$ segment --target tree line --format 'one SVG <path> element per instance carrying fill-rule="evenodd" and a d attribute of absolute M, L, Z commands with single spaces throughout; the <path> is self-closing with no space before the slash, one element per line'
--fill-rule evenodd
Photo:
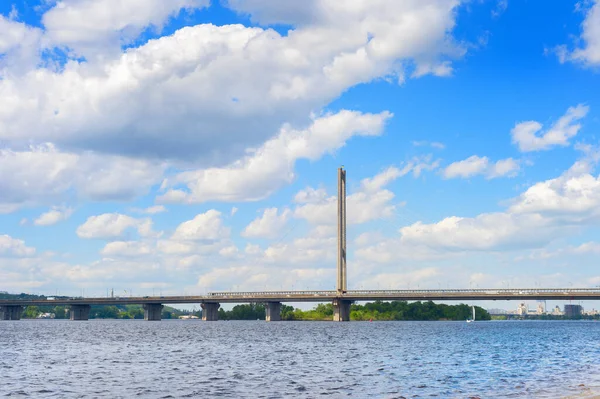
<path fill-rule="evenodd" d="M 377 301 L 362 305 L 353 303 L 350 308 L 350 319 L 359 321 L 374 320 L 420 321 L 427 320 L 465 320 L 472 317 L 472 307 L 465 304 L 456 305 L 436 304 L 430 301 L 422 302 L 393 301 L 389 302 Z M 319 304 L 310 310 L 303 310 L 282 304 L 281 311 L 281 320 L 333 320 L 333 304 Z M 261 304 L 242 304 L 234 306 L 229 312 L 219 308 L 219 319 L 226 320 L 265 320 L 265 306 Z M 490 320 L 491 318 L 488 312 L 483 308 L 476 306 L 476 320 Z"/>

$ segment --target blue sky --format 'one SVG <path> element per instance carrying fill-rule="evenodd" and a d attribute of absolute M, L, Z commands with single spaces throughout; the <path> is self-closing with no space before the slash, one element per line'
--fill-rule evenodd
<path fill-rule="evenodd" d="M 354 2 L 323 0 L 279 2 L 270 0 L 191 0 L 163 1 L 70 0 L 0 3 L 0 291 L 103 295 L 108 288 L 143 295 L 159 290 L 165 294 L 234 289 L 333 289 L 335 282 L 335 169 L 344 164 L 348 175 L 349 288 L 599 286 L 600 278 L 594 260 L 599 252 L 600 182 L 597 169 L 600 98 L 600 4 L 596 1 L 459 1 L 453 0 Z"/>

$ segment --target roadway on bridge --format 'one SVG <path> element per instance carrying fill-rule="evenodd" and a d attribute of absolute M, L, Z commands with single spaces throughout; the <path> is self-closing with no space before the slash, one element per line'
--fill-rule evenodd
<path fill-rule="evenodd" d="M 132 297 L 72 297 L 68 298 L 0 300 L 0 305 L 44 306 L 69 305 L 115 305 L 138 304 L 172 304 L 217 303 L 254 303 L 277 302 L 329 302 L 335 299 L 341 299 L 351 301 L 399 300 L 412 301 L 466 301 L 489 300 L 596 300 L 600 299 L 600 288 L 567 288 L 544 289 L 536 288 L 534 289 L 483 289 L 409 290 L 350 290 L 341 295 L 336 291 L 275 291 L 253 292 L 216 292 L 198 296 L 154 296 Z"/>

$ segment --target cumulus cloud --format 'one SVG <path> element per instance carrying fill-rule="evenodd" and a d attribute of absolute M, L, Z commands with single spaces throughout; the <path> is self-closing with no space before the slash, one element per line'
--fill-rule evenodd
<path fill-rule="evenodd" d="M 228 237 L 230 233 L 230 229 L 223 224 L 220 212 L 212 209 L 204 213 L 196 215 L 194 219 L 181 223 L 176 229 L 172 237 L 173 240 L 194 241 L 216 241 Z"/>
<path fill-rule="evenodd" d="M 175 33 L 126 50 L 118 58 L 108 57 L 86 62 L 73 59 L 56 70 L 41 67 L 21 77 L 0 80 L 0 138 L 14 149 L 30 142 L 51 142 L 63 148 L 182 160 L 194 160 L 207 166 L 227 164 L 240 157 L 249 146 L 257 146 L 273 135 L 282 124 L 305 125 L 312 111 L 320 109 L 350 87 L 381 77 L 404 75 L 405 69 L 409 68 L 445 76 L 450 66 L 445 58 L 461 56 L 463 52 L 450 35 L 455 24 L 456 0 L 409 1 L 354 2 L 352 8 L 330 0 L 314 2 L 314 10 L 324 16 L 313 24 L 297 27 L 284 37 L 270 29 L 232 25 L 217 26 L 205 24 L 179 29 Z M 43 17 L 47 35 L 58 43 L 67 43 L 78 40 L 94 42 L 96 33 L 104 37 L 117 30 L 120 36 L 126 25 L 137 29 L 150 24 L 159 24 L 175 10 L 205 3 L 189 0 L 167 2 L 154 0 L 131 13 L 130 7 L 141 3 L 107 7 L 114 0 L 62 1 Z M 94 10 L 102 4 L 105 11 L 97 14 Z"/>
<path fill-rule="evenodd" d="M 527 152 L 545 150 L 549 149 L 554 146 L 566 146 L 570 145 L 569 140 L 575 136 L 581 128 L 581 124 L 576 123 L 586 116 L 590 107 L 580 104 L 574 107 L 569 107 L 566 113 L 546 131 L 542 131 L 542 124 L 536 121 L 529 121 L 517 123 L 511 131 L 512 142 L 517 145 L 520 151 Z"/>
<path fill-rule="evenodd" d="M 52 207 L 49 211 L 44 213 L 34 220 L 34 224 L 40 226 L 46 226 L 53 225 L 61 221 L 68 219 L 73 213 L 73 208 L 64 207 Z"/>
<path fill-rule="evenodd" d="M 42 21 L 45 31 L 47 46 L 65 47 L 74 51 L 76 55 L 85 57 L 102 56 L 112 53 L 118 53 L 122 45 L 131 43 L 145 29 L 150 26 L 159 31 L 169 18 L 178 14 L 180 10 L 207 7 L 209 0 L 173 0 L 166 2 L 159 0 L 129 0 L 125 2 L 117 0 L 64 0 L 59 2 L 42 16 Z"/>
<path fill-rule="evenodd" d="M 506 176 L 514 176 L 520 168 L 519 162 L 511 158 L 500 160 L 495 163 L 491 162 L 487 157 L 481 157 L 474 155 L 464 160 L 455 162 L 446 167 L 443 172 L 443 176 L 447 179 L 458 178 L 469 178 L 478 175 L 483 175 L 488 179 Z"/>
<path fill-rule="evenodd" d="M 154 205 L 141 210 L 142 213 L 151 214 L 156 214 L 160 213 L 165 212 L 167 211 L 166 207 L 162 205 Z"/>
<path fill-rule="evenodd" d="M 578 39 L 578 43 L 573 50 L 569 50 L 566 45 L 558 46 L 555 50 L 561 63 L 569 61 L 578 63 L 589 67 L 600 66 L 600 2 L 596 0 L 591 2 L 592 6 L 589 9 L 581 25 L 581 34 Z M 583 44 L 580 47 L 579 43 Z"/>
<path fill-rule="evenodd" d="M 61 202 L 69 198 L 74 193 L 77 197 L 96 201 L 115 200 L 130 200 L 147 192 L 150 187 L 161 179 L 165 165 L 118 156 L 110 156 L 87 153 L 79 154 L 59 151 L 52 143 L 38 146 L 32 146 L 25 150 L 19 151 L 0 149 L 0 210 L 13 211 L 23 206 L 45 204 L 49 202 Z"/>
<path fill-rule="evenodd" d="M 15 239 L 8 235 L 4 234 L 5 235 L 0 235 L 0 258 L 11 257 L 28 257 L 33 256 L 36 252 L 35 248 L 26 246 L 24 240 Z"/>
<path fill-rule="evenodd" d="M 280 214 L 277 208 L 269 208 L 264 210 L 262 215 L 254 220 L 243 230 L 242 235 L 243 237 L 252 238 L 274 238 L 279 237 L 287 223 L 292 213 L 289 209 L 284 209 Z"/>
<path fill-rule="evenodd" d="M 151 254 L 153 250 L 152 246 L 147 243 L 138 241 L 115 241 L 113 242 L 107 243 L 100 253 L 104 256 L 113 257 L 137 257 Z"/>
<path fill-rule="evenodd" d="M 541 248 L 558 238 L 569 235 L 576 229 L 592 225 L 600 220 L 600 178 L 590 174 L 589 160 L 580 160 L 559 177 L 534 184 L 519 196 L 513 199 L 505 212 L 483 213 L 474 217 L 465 217 L 451 216 L 434 223 L 424 223 L 420 221 L 401 228 L 399 237 L 383 240 L 375 244 L 365 242 L 357 252 L 360 257 L 378 262 L 388 262 L 406 257 L 407 252 L 413 257 L 432 258 L 449 253 L 488 251 L 511 251 L 523 249 Z"/>
<path fill-rule="evenodd" d="M 379 114 L 363 114 L 358 112 L 340 111 L 339 113 L 318 118 L 305 130 L 296 130 L 287 125 L 283 127 L 278 135 L 244 158 L 224 168 L 212 168 L 181 173 L 164 181 L 162 188 L 174 187 L 158 198 L 158 201 L 169 202 L 196 203 L 212 200 L 229 201 L 250 201 L 264 198 L 285 183 L 291 182 L 294 176 L 293 167 L 296 160 L 305 159 L 316 160 L 326 153 L 340 148 L 351 136 L 373 136 L 381 134 L 385 121 L 392 116 L 386 112 Z M 183 184 L 187 190 L 178 187 Z"/>
<path fill-rule="evenodd" d="M 194 203 L 210 200 L 240 201 L 263 198 L 293 178 L 293 162 L 299 158 L 315 159 L 342 146 L 351 136 L 379 134 L 389 113 L 365 114 L 343 111 L 335 115 L 312 116 L 350 87 L 382 77 L 403 80 L 405 76 L 448 75 L 452 68 L 449 59 L 462 56 L 464 50 L 452 37 L 458 0 L 408 1 L 354 2 L 350 8 L 337 1 L 317 0 L 298 5 L 272 2 L 229 2 L 230 7 L 263 22 L 294 17 L 294 25 L 286 36 L 268 28 L 204 24 L 182 28 L 170 35 L 122 50 L 148 27 L 159 30 L 170 18 L 183 10 L 206 7 L 207 0 L 142 1 L 90 0 L 52 1 L 42 17 L 42 30 L 0 16 L 0 72 L 14 64 L 12 73 L 0 73 L 0 139 L 4 147 L 0 156 L 0 174 L 29 174 L 0 187 L 0 212 L 8 212 L 28 205 L 64 202 L 66 192 L 96 200 L 130 199 L 146 192 L 169 166 L 175 175 L 165 180 L 163 202 Z M 30 156 L 39 164 L 48 157 L 56 158 L 45 168 L 29 168 L 24 173 L 20 163 Z M 271 146 L 279 150 L 283 144 L 288 146 L 285 156 L 273 158 Z M 329 135 L 314 130 L 324 126 L 337 130 Z M 52 59 L 56 48 L 61 56 Z M 44 50 L 44 61 L 38 56 Z M 303 12 L 290 12 L 299 7 Z"/>
<path fill-rule="evenodd" d="M 32 27 L 20 22 L 15 21 L 0 14 L 0 78 L 5 77 L 9 72 L 11 75 L 20 74 L 33 68 L 38 62 L 40 50 L 40 41 L 42 37 L 42 31 L 38 28 Z M 0 111 L 0 118 L 3 112 Z"/>
<path fill-rule="evenodd" d="M 395 197 L 392 191 L 384 188 L 392 181 L 410 172 L 411 168 L 401 170 L 395 167 L 389 167 L 376 176 L 362 180 L 359 190 L 347 196 L 347 224 L 359 224 L 378 219 L 392 217 L 397 206 L 391 202 Z M 294 217 L 304 219 L 313 225 L 331 225 L 336 223 L 337 205 L 337 196 L 325 196 L 322 190 L 316 196 L 314 190 L 310 188 L 300 192 L 296 196 L 296 201 L 301 203 L 294 209 Z"/>
<path fill-rule="evenodd" d="M 85 223 L 78 227 L 76 233 L 80 238 L 93 239 L 109 239 L 122 237 L 128 229 L 135 229 L 140 236 L 149 236 L 152 232 L 152 223 L 151 219 L 137 219 L 130 216 L 117 213 L 107 213 L 96 216 L 90 216 Z"/>
<path fill-rule="evenodd" d="M 400 229 L 402 243 L 412 245 L 423 245 L 438 250 L 462 251 L 467 250 L 475 251 L 524 248 L 545 244 L 556 230 L 549 228 L 549 221 L 539 215 L 517 216 L 506 213 L 486 213 L 473 218 L 449 217 L 439 222 L 431 224 L 417 223 Z"/>
<path fill-rule="evenodd" d="M 509 209 L 509 211 L 516 214 L 533 213 L 541 213 L 565 220 L 569 222 L 590 223 L 600 216 L 600 182 L 600 178 L 587 173 L 572 175 L 568 173 L 557 178 L 537 183 L 529 188 L 517 198 Z"/>

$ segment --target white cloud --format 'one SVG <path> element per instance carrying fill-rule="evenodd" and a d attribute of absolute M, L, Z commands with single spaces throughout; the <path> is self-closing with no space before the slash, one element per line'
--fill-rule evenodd
<path fill-rule="evenodd" d="M 516 199 L 510 208 L 510 212 L 517 214 L 532 213 L 542 213 L 571 222 L 590 223 L 600 216 L 600 177 L 595 177 L 587 173 L 574 176 L 568 173 L 557 178 L 537 183 L 529 188 Z"/>
<path fill-rule="evenodd" d="M 219 250 L 219 255 L 226 258 L 232 258 L 236 257 L 239 253 L 239 249 L 234 245 L 232 245 L 223 248 Z"/>
<path fill-rule="evenodd" d="M 160 180 L 165 166 L 160 164 L 117 156 L 106 156 L 89 153 L 80 154 L 61 152 L 51 144 L 30 147 L 28 150 L 18 151 L 0 149 L 0 212 L 4 206 L 9 211 L 13 211 L 23 206 L 59 202 L 69 198 L 73 191 L 78 197 L 97 201 L 110 200 L 129 200 L 147 192 L 152 185 Z"/>
<path fill-rule="evenodd" d="M 145 28 L 152 26 L 157 30 L 161 29 L 169 17 L 175 16 L 183 9 L 201 8 L 209 5 L 209 0 L 171 0 L 167 2 L 160 0 L 129 0 L 124 2 L 117 0 L 64 0 L 59 2 L 43 15 L 42 19 L 48 44 L 73 49 L 78 56 L 104 56 L 111 53 L 119 52 L 121 45 L 132 43 Z"/>
<path fill-rule="evenodd" d="M 149 236 L 152 232 L 152 222 L 150 218 L 142 219 L 137 219 L 126 215 L 115 213 L 108 213 L 95 216 L 90 216 L 85 223 L 78 227 L 76 233 L 80 238 L 95 239 L 108 239 L 122 237 L 128 229 L 133 229 L 137 230 L 138 234 L 142 236 Z"/>
<path fill-rule="evenodd" d="M 29 143 L 51 142 L 62 148 L 90 150 L 107 153 L 203 162 L 202 167 L 227 164 L 240 157 L 249 146 L 256 146 L 273 135 L 286 121 L 295 126 L 307 125 L 311 111 L 318 110 L 352 86 L 381 77 L 403 75 L 406 68 L 428 69 L 430 73 L 445 74 L 449 67 L 445 58 L 459 56 L 463 52 L 451 37 L 458 0 L 449 0 L 400 2 L 389 0 L 376 3 L 365 1 L 355 2 L 352 7 L 344 7 L 335 1 L 323 0 L 314 4 L 314 10 L 326 17 L 316 24 L 298 27 L 283 37 L 273 30 L 239 25 L 216 26 L 208 24 L 182 28 L 170 36 L 150 41 L 137 48 L 129 48 L 118 58 L 96 59 L 89 62 L 71 60 L 55 70 L 47 68 L 26 69 L 23 77 L 0 80 L 0 139 L 14 149 Z M 104 12 L 96 14 L 93 8 L 102 2 L 90 1 L 64 2 L 65 8 L 55 7 L 44 16 L 48 37 L 55 37 L 57 42 L 85 41 L 98 30 L 103 35 L 129 25 L 135 30 L 150 23 L 159 24 L 175 10 L 194 2 L 187 0 L 145 2 L 138 12 L 130 12 L 130 4 L 119 7 L 103 7 Z"/>
<path fill-rule="evenodd" d="M 15 20 L 19 17 L 19 13 L 14 3 L 13 5 L 12 3 L 11 10 L 8 15 L 8 17 L 9 19 L 14 21 Z"/>
<path fill-rule="evenodd" d="M 237 207 L 232 207 L 230 212 L 230 216 L 234 216 L 237 213 L 238 209 Z"/>
<path fill-rule="evenodd" d="M 196 215 L 194 219 L 181 223 L 177 228 L 171 238 L 174 240 L 187 241 L 217 241 L 230 236 L 230 229 L 224 226 L 223 223 L 220 212 L 212 209 L 204 213 Z"/>
<path fill-rule="evenodd" d="M 159 201 L 168 202 L 198 203 L 211 200 L 230 201 L 250 201 L 264 198 L 285 183 L 291 182 L 294 176 L 293 168 L 295 161 L 302 158 L 316 160 L 324 154 L 342 147 L 348 139 L 356 135 L 372 136 L 381 134 L 385 122 L 391 115 L 386 112 L 379 114 L 363 114 L 356 112 L 342 111 L 336 114 L 324 116 L 314 120 L 309 128 L 299 131 L 285 125 L 276 137 L 270 140 L 246 157 L 225 168 L 213 168 L 181 173 L 174 177 L 166 179 L 163 183 L 163 188 L 174 187 L 158 198 Z M 187 191 L 176 188 L 185 183 Z"/>
<path fill-rule="evenodd" d="M 11 75 L 20 74 L 34 67 L 38 61 L 40 41 L 43 33 L 40 29 L 32 27 L 20 22 L 14 21 L 12 17 L 6 18 L 0 13 L 0 78 L 5 78 L 8 71 Z M 0 110 L 0 118 L 2 115 L 3 110 Z"/>
<path fill-rule="evenodd" d="M 526 152 L 546 150 L 554 146 L 568 146 L 570 139 L 576 135 L 582 126 L 576 122 L 585 117 L 590 107 L 580 104 L 574 107 L 569 107 L 566 113 L 545 132 L 542 131 L 542 126 L 539 122 L 533 121 L 520 122 L 511 130 L 512 142 L 518 146 L 520 151 Z"/>
<path fill-rule="evenodd" d="M 145 212 L 143 213 L 152 214 L 156 214 L 160 213 L 165 212 L 167 211 L 166 207 L 162 205 L 154 205 L 156 206 L 151 206 L 143 210 Z"/>
<path fill-rule="evenodd" d="M 67 0 L 53 3 L 42 18 L 45 31 L 3 18 L 0 22 L 0 50 L 3 66 L 14 65 L 15 72 L 0 77 L 0 138 L 4 147 L 0 155 L 0 211 L 7 212 L 29 205 L 64 202 L 66 192 L 94 200 L 126 200 L 146 193 L 168 166 L 175 176 L 165 182 L 164 202 L 196 203 L 212 199 L 230 201 L 259 199 L 293 179 L 293 163 L 299 158 L 315 159 L 340 147 L 352 136 L 380 134 L 389 113 L 372 115 L 343 111 L 335 115 L 311 116 L 350 87 L 381 77 L 397 79 L 413 72 L 446 75 L 452 69 L 447 59 L 461 56 L 464 51 L 452 38 L 457 0 L 410 1 L 353 2 L 352 7 L 342 7 L 337 1 L 321 0 L 302 5 L 308 18 L 283 36 L 271 29 L 233 25 L 218 26 L 206 24 L 182 28 L 170 35 L 121 51 L 121 47 L 149 27 L 160 29 L 170 17 L 187 8 L 201 8 L 209 3 L 203 0 L 146 1 L 86 0 Z M 262 20 L 297 14 L 275 3 L 237 3 L 229 5 Z M 46 168 L 22 168 L 28 157 Z M 60 46 L 60 59 L 52 60 L 53 46 Z M 282 146 L 288 146 L 283 158 L 272 153 Z M 324 126 L 334 129 L 334 133 L 316 131 Z M 50 53 L 40 63 L 40 49 Z M 278 138 L 262 144 L 280 129 Z M 292 128 L 310 125 L 306 131 Z M 248 147 L 259 147 L 249 155 Z M 87 61 L 76 58 L 83 53 Z"/>
<path fill-rule="evenodd" d="M 262 253 L 262 251 L 259 245 L 247 243 L 245 248 L 244 251 L 247 255 L 258 255 Z"/>
<path fill-rule="evenodd" d="M 387 185 L 399 177 L 403 175 L 402 171 L 395 167 L 390 167 L 385 170 L 372 178 L 366 178 L 361 181 L 361 188 L 366 192 L 377 192 L 383 187 Z"/>
<path fill-rule="evenodd" d="M 115 241 L 113 242 L 107 243 L 100 253 L 104 256 L 111 257 L 137 257 L 147 255 L 153 253 L 153 249 L 148 243 L 136 241 Z"/>
<path fill-rule="evenodd" d="M 489 179 L 505 176 L 514 176 L 516 172 L 521 168 L 518 162 L 511 158 L 500 160 L 495 163 L 491 163 L 487 157 L 481 157 L 474 155 L 464 160 L 455 162 L 446 167 L 443 172 L 443 176 L 447 179 L 458 178 L 469 178 L 478 175 L 484 175 Z"/>
<path fill-rule="evenodd" d="M 600 65 L 600 2 L 596 1 L 592 1 L 592 6 L 588 11 L 584 20 L 581 26 L 582 30 L 581 35 L 577 40 L 583 44 L 582 46 L 577 45 L 575 49 L 569 51 L 565 45 L 559 46 L 555 49 L 561 63 L 568 61 L 575 62 L 591 67 Z"/>
<path fill-rule="evenodd" d="M 356 252 L 360 257 L 378 262 L 388 262 L 406 257 L 405 253 L 414 258 L 429 258 L 451 253 L 481 251 L 509 251 L 544 247 L 557 238 L 569 236 L 577 229 L 592 225 L 600 220 L 600 177 L 595 177 L 590 174 L 588 160 L 582 160 L 577 162 L 559 177 L 535 184 L 513 200 L 511 205 L 505 212 L 483 213 L 475 217 L 462 217 L 452 216 L 435 223 L 417 222 L 400 229 L 400 237 L 387 239 L 372 245 L 365 245 Z"/>
<path fill-rule="evenodd" d="M 523 248 L 545 244 L 555 232 L 551 227 L 546 219 L 538 215 L 525 215 L 517 216 L 505 213 L 485 213 L 474 218 L 448 217 L 437 223 L 429 224 L 418 222 L 414 224 L 400 229 L 402 244 L 415 245 L 424 245 L 436 250 L 459 251 L 469 250 L 474 251 Z"/>
<path fill-rule="evenodd" d="M 495 163 L 496 164 L 491 165 L 487 173 L 487 178 L 493 178 L 505 176 L 513 176 L 519 171 L 520 167 L 519 162 L 511 158 L 500 160 Z"/>
<path fill-rule="evenodd" d="M 390 167 L 372 178 L 363 179 L 359 190 L 347 196 L 347 224 L 361 224 L 373 220 L 392 217 L 397 206 L 391 203 L 395 196 L 392 191 L 383 188 L 397 178 L 410 172 L 412 167 L 400 170 L 394 167 Z M 296 200 L 300 197 L 303 201 L 294 209 L 294 217 L 306 220 L 313 225 L 330 225 L 336 223 L 337 205 L 337 196 L 326 197 L 322 195 L 324 191 L 317 195 L 312 194 L 308 195 L 309 188 L 296 195 Z"/>
<path fill-rule="evenodd" d="M 36 252 L 35 248 L 29 247 L 26 246 L 24 240 L 15 239 L 10 236 L 5 234 L 6 235 L 0 235 L 0 258 L 11 257 L 29 257 L 34 256 Z"/>
<path fill-rule="evenodd" d="M 290 242 L 285 242 L 273 244 L 266 248 L 262 254 L 260 260 L 266 264 L 274 265 L 279 264 L 286 264 L 301 265 L 308 268 L 314 269 L 321 268 L 327 265 L 334 265 L 335 261 L 335 251 L 337 239 L 335 235 L 335 229 L 327 230 L 323 231 L 319 225 L 310 231 L 305 237 L 297 238 Z"/>
<path fill-rule="evenodd" d="M 52 207 L 49 211 L 44 213 L 34 220 L 34 224 L 40 226 L 46 226 L 53 225 L 61 221 L 68 219 L 73 213 L 73 208 L 64 207 Z"/>
<path fill-rule="evenodd" d="M 324 201 L 327 197 L 327 191 L 323 188 L 315 189 L 311 187 L 307 187 L 306 189 L 301 190 L 296 194 L 294 198 L 294 202 L 301 204 L 310 203 L 319 203 Z"/>
<path fill-rule="evenodd" d="M 251 222 L 243 231 L 241 235 L 247 238 L 275 238 L 279 237 L 286 225 L 292 213 L 289 209 L 284 209 L 280 214 L 277 208 L 269 208 L 264 210 L 263 215 Z"/>

